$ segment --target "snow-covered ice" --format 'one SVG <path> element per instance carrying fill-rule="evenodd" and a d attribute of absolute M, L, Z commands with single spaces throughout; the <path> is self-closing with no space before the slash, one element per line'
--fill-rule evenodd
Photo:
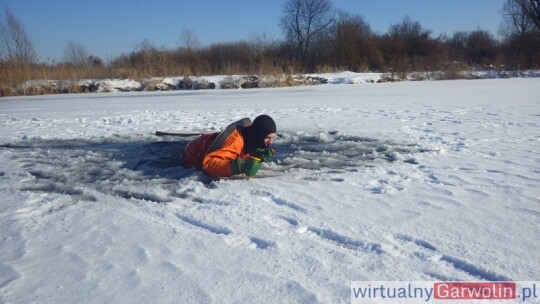
<path fill-rule="evenodd" d="M 0 102 L 0 303 L 230 303 L 234 302 L 329 303 L 350 302 L 350 281 L 389 280 L 539 280 L 540 270 L 540 101 L 540 79 L 488 80 L 390 83 L 382 84 L 338 85 L 269 89 L 118 93 L 1 98 Z M 196 172 L 179 167 L 178 156 L 188 139 L 153 136 L 155 130 L 191 132 L 216 131 L 239 118 L 256 116 L 265 112 L 276 119 L 280 136 L 275 144 L 277 154 L 272 164 L 265 164 L 257 179 L 232 178 L 212 182 Z M 330 83 L 342 83 L 337 77 Z"/>

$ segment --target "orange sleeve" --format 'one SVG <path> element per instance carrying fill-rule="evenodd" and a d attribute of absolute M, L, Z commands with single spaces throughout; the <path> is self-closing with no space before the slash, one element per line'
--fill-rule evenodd
<path fill-rule="evenodd" d="M 213 152 L 206 155 L 203 160 L 202 168 L 209 176 L 216 177 L 228 177 L 233 175 L 231 167 L 231 161 L 239 157 L 241 157 L 244 144 L 243 138 L 236 129 L 226 140 L 221 148 Z"/>

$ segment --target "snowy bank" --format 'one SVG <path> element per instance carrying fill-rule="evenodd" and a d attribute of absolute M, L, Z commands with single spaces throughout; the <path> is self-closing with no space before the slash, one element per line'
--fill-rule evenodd
<path fill-rule="evenodd" d="M 52 80 L 42 81 L 28 81 L 16 88 L 11 89 L 11 94 L 5 95 L 35 95 L 73 93 L 91 93 L 145 91 L 207 90 L 218 89 L 243 89 L 298 86 L 326 84 L 362 84 L 404 81 L 441 80 L 448 79 L 444 72 L 437 71 L 429 72 L 395 73 L 357 73 L 344 71 L 346 72 L 297 75 L 261 75 L 238 75 L 192 76 L 167 77 L 163 78 L 150 78 L 139 81 L 128 79 L 114 79 L 96 80 L 88 79 L 76 81 L 56 81 Z M 540 77 L 540 71 L 520 71 L 482 70 L 461 72 L 456 77 L 460 79 L 497 79 L 520 78 L 533 78 Z"/>

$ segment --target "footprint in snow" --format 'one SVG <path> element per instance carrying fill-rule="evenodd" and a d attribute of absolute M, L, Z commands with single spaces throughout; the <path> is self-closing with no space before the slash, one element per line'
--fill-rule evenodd
<path fill-rule="evenodd" d="M 264 239 L 259 237 L 251 236 L 248 237 L 243 235 L 230 235 L 225 238 L 226 243 L 232 246 L 241 246 L 253 249 L 259 249 L 264 250 L 269 249 L 273 249 L 277 248 L 277 243 L 269 240 Z"/>
<path fill-rule="evenodd" d="M 190 217 L 184 215 L 176 214 L 177 217 L 184 222 L 191 225 L 217 235 L 223 235 L 227 236 L 226 241 L 229 245 L 238 246 L 240 245 L 255 249 L 263 249 L 278 248 L 275 242 L 263 239 L 263 238 L 253 236 L 247 237 L 240 235 L 233 235 L 231 230 L 228 228 L 203 222 L 203 221 Z"/>
<path fill-rule="evenodd" d="M 342 235 L 329 229 L 323 229 L 315 227 L 307 227 L 305 230 L 313 233 L 324 240 L 340 247 L 351 250 L 356 251 L 362 251 L 368 253 L 383 254 L 384 252 L 380 244 L 376 243 L 370 243 Z M 298 231 L 302 233 L 302 230 Z"/>
<path fill-rule="evenodd" d="M 255 245 L 257 249 L 267 249 L 272 247 L 276 247 L 276 243 L 271 241 L 269 241 L 256 237 L 252 237 L 254 236 L 250 237 L 250 241 Z"/>
<path fill-rule="evenodd" d="M 289 224 L 289 225 L 294 226 L 298 226 L 299 224 L 298 220 L 295 219 L 291 217 L 281 216 L 278 217 L 283 220 Z"/>
<path fill-rule="evenodd" d="M 303 213 L 307 213 L 307 210 L 300 206 L 294 203 L 288 201 L 284 199 L 278 197 L 271 193 L 272 192 L 261 190 L 255 190 L 250 193 L 253 195 L 261 196 L 263 200 L 272 202 L 277 205 L 289 208 L 297 212 Z"/>
<path fill-rule="evenodd" d="M 503 275 L 498 274 L 488 269 L 473 264 L 462 259 L 445 254 L 441 252 L 433 245 L 427 241 L 406 235 L 399 234 L 393 237 L 400 242 L 405 248 L 401 248 L 405 250 L 405 251 L 412 250 L 415 257 L 420 259 L 437 263 L 444 267 L 444 264 L 449 265 L 456 270 L 464 273 L 470 276 L 481 280 L 492 281 L 512 281 L 512 279 Z M 436 274 L 438 273 L 434 273 L 430 276 L 441 277 L 446 277 L 444 273 Z"/>
<path fill-rule="evenodd" d="M 196 219 L 186 216 L 178 214 L 176 214 L 177 217 L 184 222 L 212 233 L 215 234 L 219 234 L 228 235 L 232 233 L 232 231 L 228 228 L 210 224 L 204 222 L 200 220 Z"/>

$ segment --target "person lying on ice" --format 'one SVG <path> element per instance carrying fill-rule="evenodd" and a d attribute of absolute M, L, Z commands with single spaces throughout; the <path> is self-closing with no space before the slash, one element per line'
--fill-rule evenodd
<path fill-rule="evenodd" d="M 273 119 L 267 115 L 260 115 L 251 123 L 250 119 L 246 118 L 231 124 L 221 132 L 204 134 L 193 140 L 188 143 L 184 150 L 183 157 L 183 165 L 187 167 L 195 167 L 198 169 L 202 169 L 205 174 L 212 177 L 229 177 L 234 175 L 243 174 L 249 177 L 255 176 L 260 168 L 261 162 L 269 162 L 274 150 L 267 148 L 274 140 L 277 135 L 276 125 Z"/>

